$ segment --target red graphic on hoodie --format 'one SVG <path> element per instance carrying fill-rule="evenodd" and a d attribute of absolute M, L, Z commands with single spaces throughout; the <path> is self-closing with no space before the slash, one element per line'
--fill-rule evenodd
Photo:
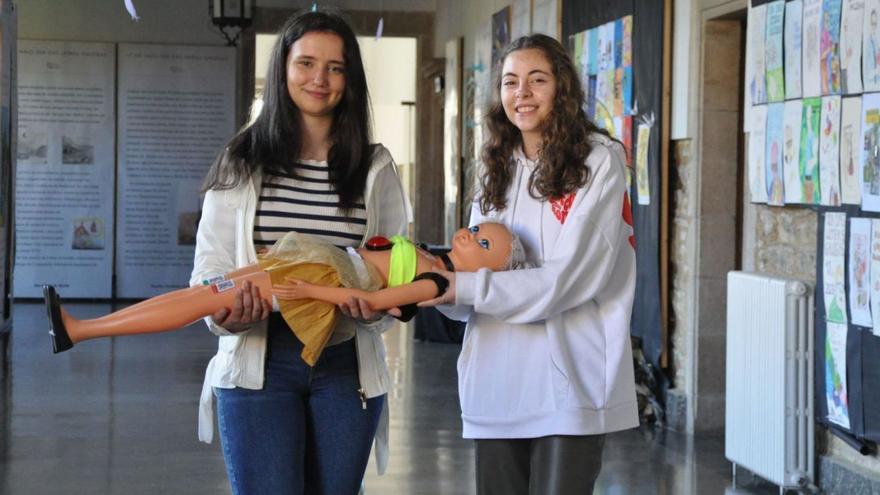
<path fill-rule="evenodd" d="M 559 198 L 555 198 L 550 200 L 553 214 L 561 224 L 564 224 L 575 197 L 575 191 L 569 194 Z"/>
<path fill-rule="evenodd" d="M 622 215 L 625 223 L 631 227 L 633 227 L 632 211 L 630 202 L 627 191 L 623 193 L 623 210 Z M 636 244 L 634 234 L 631 234 L 628 239 L 631 245 L 635 250 Z"/>

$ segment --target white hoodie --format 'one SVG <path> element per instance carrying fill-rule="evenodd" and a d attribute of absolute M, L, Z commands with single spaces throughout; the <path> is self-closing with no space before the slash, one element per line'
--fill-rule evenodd
<path fill-rule="evenodd" d="M 636 268 L 626 184 L 625 157 L 621 146 L 602 135 L 591 136 L 594 148 L 586 161 L 590 171 L 590 182 L 571 196 L 555 201 L 536 201 L 528 192 L 528 176 L 535 165 L 519 151 L 515 156 L 517 165 L 504 210 L 484 217 L 475 203 L 471 218 L 472 225 L 490 219 L 503 223 L 520 236 L 533 268 L 492 273 L 488 270 L 456 274 L 456 305 L 440 309 L 450 317 L 468 320 L 462 351 L 458 360 L 459 390 L 465 438 L 535 438 L 550 435 L 580 435 L 605 433 L 639 426 L 630 338 L 630 320 L 634 294 Z"/>

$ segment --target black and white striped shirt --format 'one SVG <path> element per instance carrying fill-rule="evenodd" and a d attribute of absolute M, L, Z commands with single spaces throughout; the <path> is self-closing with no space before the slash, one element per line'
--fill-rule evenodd
<path fill-rule="evenodd" d="M 333 189 L 329 176 L 329 165 L 325 162 L 304 160 L 296 164 L 299 179 L 292 174 L 273 175 L 267 174 L 263 177 L 262 188 L 255 217 L 254 242 L 257 251 L 269 247 L 286 233 L 292 230 L 321 237 L 339 247 L 358 246 L 366 230 L 366 207 L 362 202 L 357 204 L 345 214 L 339 207 L 339 196 Z"/>

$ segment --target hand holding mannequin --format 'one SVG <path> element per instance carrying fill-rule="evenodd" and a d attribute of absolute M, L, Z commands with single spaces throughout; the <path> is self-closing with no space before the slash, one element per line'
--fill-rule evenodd
<path fill-rule="evenodd" d="M 508 267 L 522 258 L 522 249 L 517 239 L 502 224 L 486 223 L 466 229 L 460 229 L 452 239 L 452 251 L 437 257 L 408 243 L 409 257 L 402 283 L 393 280 L 400 277 L 400 264 L 395 259 L 397 248 L 377 250 L 361 247 L 357 252 L 369 272 L 373 272 L 375 290 L 341 286 L 335 268 L 312 261 L 292 261 L 276 249 L 287 237 L 283 238 L 261 261 L 200 285 L 163 294 L 100 318 L 78 321 L 63 309 L 54 287 L 44 285 L 44 295 L 54 352 L 61 352 L 84 340 L 101 337 L 162 332 L 177 329 L 208 315 L 221 325 L 230 324 L 230 331 L 246 330 L 250 323 L 266 318 L 271 309 L 263 296 L 275 296 L 285 318 L 307 348 L 303 350 L 304 360 L 308 350 L 308 361 L 316 360 L 332 331 L 337 305 L 347 305 L 357 310 L 359 316 L 369 317 L 377 312 L 432 299 L 446 291 L 445 279 L 433 272 L 443 267 L 467 271 L 487 268 L 497 271 Z M 329 243 L 325 248 L 334 252 L 333 257 L 347 256 Z M 309 236 L 297 235 L 300 243 L 315 242 Z M 331 279 L 334 286 L 324 286 L 315 281 Z M 315 310 L 310 301 L 329 303 Z M 316 280 L 306 281 L 297 275 L 303 273 Z M 312 318 L 304 325 L 302 318 Z"/>

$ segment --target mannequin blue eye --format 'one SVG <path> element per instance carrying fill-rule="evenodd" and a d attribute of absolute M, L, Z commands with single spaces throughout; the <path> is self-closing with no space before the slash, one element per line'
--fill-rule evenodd
<path fill-rule="evenodd" d="M 490 246 L 490 244 L 489 240 L 485 239 L 480 239 L 478 242 L 481 247 L 488 250 Z"/>
<path fill-rule="evenodd" d="M 480 230 L 478 225 L 474 225 L 476 226 L 469 227 L 469 231 L 472 233 L 476 233 Z"/>

